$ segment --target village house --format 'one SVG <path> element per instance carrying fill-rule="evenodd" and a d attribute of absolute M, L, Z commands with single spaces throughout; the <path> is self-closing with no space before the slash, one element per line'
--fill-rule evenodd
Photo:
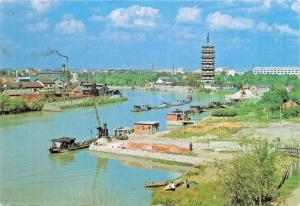
<path fill-rule="evenodd" d="M 264 84 L 261 84 L 257 86 L 257 91 L 258 95 L 263 95 L 265 93 L 270 91 L 270 87 L 269 86 Z"/>
<path fill-rule="evenodd" d="M 5 89 L 28 89 L 32 91 L 33 92 L 38 92 L 45 87 L 40 83 L 38 82 L 10 82 L 12 83 L 8 83 L 5 85 Z"/>
<path fill-rule="evenodd" d="M 21 82 L 21 88 L 24 89 L 29 89 L 33 92 L 38 92 L 45 87 L 40 83 L 38 82 Z"/>
<path fill-rule="evenodd" d="M 157 132 L 159 132 L 159 122 L 153 121 L 139 121 L 134 124 L 134 134 L 139 135 L 149 135 L 153 134 Z"/>
<path fill-rule="evenodd" d="M 287 92 L 289 93 L 293 90 L 293 86 L 291 85 L 285 85 L 285 87 L 284 87 Z"/>
<path fill-rule="evenodd" d="M 156 80 L 155 85 L 160 86 L 171 86 L 172 84 L 172 83 L 169 77 L 159 77 L 157 81 Z"/>
<path fill-rule="evenodd" d="M 288 101 L 284 103 L 283 102 L 282 109 L 293 109 L 299 107 L 299 105 L 295 102 L 291 100 Z"/>
<path fill-rule="evenodd" d="M 50 79 L 38 79 L 37 82 L 38 82 L 43 86 L 45 90 L 53 91 L 55 86 L 55 82 Z"/>
<path fill-rule="evenodd" d="M 27 89 L 7 89 L 9 90 L 5 90 L 4 89 L 3 94 L 8 96 L 13 97 L 21 96 L 25 94 L 35 94 L 35 93 L 31 91 L 33 90 Z"/>
<path fill-rule="evenodd" d="M 251 99 L 255 99 L 259 98 L 259 97 L 252 93 L 253 92 L 249 89 L 242 89 L 240 90 L 234 94 L 232 95 L 226 95 L 225 97 L 226 101 L 235 101 L 235 102 Z"/>

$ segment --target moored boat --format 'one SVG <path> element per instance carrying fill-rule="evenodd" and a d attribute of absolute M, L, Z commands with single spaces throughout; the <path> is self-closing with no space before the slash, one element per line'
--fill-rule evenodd
<path fill-rule="evenodd" d="M 166 186 L 167 184 L 167 182 L 163 181 L 161 182 L 150 182 L 145 184 L 145 187 L 148 188 L 152 188 Z"/>
<path fill-rule="evenodd" d="M 63 137 L 61 138 L 53 139 L 51 140 L 52 144 L 49 149 L 49 152 L 52 153 L 61 153 L 69 151 L 81 149 L 86 148 L 88 148 L 90 144 L 96 140 L 95 138 L 94 138 L 80 142 L 76 142 L 76 138 L 67 137 Z"/>

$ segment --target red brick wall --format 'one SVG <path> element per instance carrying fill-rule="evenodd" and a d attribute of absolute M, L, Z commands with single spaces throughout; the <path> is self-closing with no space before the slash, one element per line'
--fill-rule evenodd
<path fill-rule="evenodd" d="M 134 133 L 137 135 L 149 135 L 153 133 L 151 133 L 152 127 L 151 125 L 145 125 L 135 124 L 134 127 Z"/>

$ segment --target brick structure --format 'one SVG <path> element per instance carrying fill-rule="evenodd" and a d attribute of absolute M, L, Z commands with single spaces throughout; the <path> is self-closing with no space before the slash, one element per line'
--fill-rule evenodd
<path fill-rule="evenodd" d="M 150 135 L 155 133 L 159 131 L 159 122 L 153 121 L 139 121 L 141 122 L 136 122 L 134 125 L 134 134 L 139 135 Z"/>
<path fill-rule="evenodd" d="M 178 113 L 172 112 L 173 113 L 168 113 L 166 116 L 166 120 L 167 122 L 174 121 L 180 121 L 184 120 L 183 113 L 179 113 L 178 111 Z"/>

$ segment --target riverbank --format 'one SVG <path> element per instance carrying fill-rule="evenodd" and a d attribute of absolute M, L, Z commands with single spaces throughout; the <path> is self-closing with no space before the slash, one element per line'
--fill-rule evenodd
<path fill-rule="evenodd" d="M 43 106 L 43 111 L 52 111 L 59 112 L 65 109 L 79 107 L 84 107 L 93 106 L 94 103 L 93 102 L 92 98 L 88 97 L 88 98 L 72 100 L 61 101 L 57 102 L 45 103 L 44 108 Z M 96 102 L 98 105 L 115 103 L 127 101 L 127 97 L 109 97 L 103 96 L 105 97 L 98 97 L 96 98 Z"/>

